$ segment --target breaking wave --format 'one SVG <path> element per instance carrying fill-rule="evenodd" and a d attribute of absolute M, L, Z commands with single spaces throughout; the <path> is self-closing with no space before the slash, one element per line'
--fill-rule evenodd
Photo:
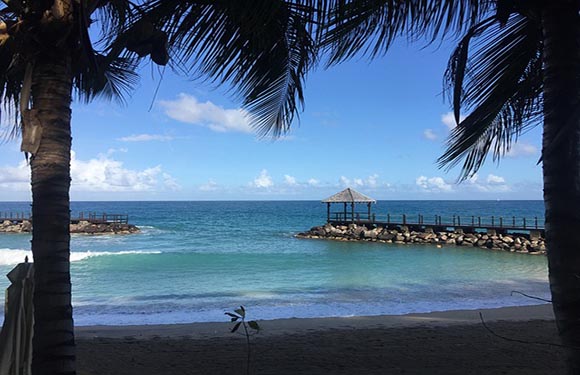
<path fill-rule="evenodd" d="M 92 257 L 109 256 L 133 255 L 138 254 L 158 254 L 162 252 L 158 251 L 130 251 L 108 252 L 98 252 L 86 251 L 84 252 L 71 252 L 70 258 L 71 262 L 78 262 Z M 13 265 L 23 262 L 26 256 L 32 261 L 32 254 L 30 250 L 14 249 L 5 249 L 0 249 L 0 266 Z"/>

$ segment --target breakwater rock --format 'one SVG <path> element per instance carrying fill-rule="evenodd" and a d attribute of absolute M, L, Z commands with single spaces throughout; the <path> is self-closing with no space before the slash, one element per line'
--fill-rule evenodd
<path fill-rule="evenodd" d="M 114 223 L 93 223 L 82 220 L 75 223 L 71 223 L 70 228 L 70 233 L 97 234 L 128 234 L 140 232 L 139 228 L 132 224 Z M 0 225 L 0 233 L 27 233 L 32 231 L 32 223 L 28 220 L 21 220 L 17 221 L 13 220 L 4 220 Z"/>
<path fill-rule="evenodd" d="M 425 231 L 426 232 L 409 231 L 404 228 L 368 227 L 361 225 L 354 224 L 334 226 L 328 223 L 323 226 L 316 226 L 305 232 L 299 233 L 294 237 L 301 238 L 324 239 L 343 241 L 362 241 L 404 244 L 418 244 L 447 245 L 476 247 L 494 250 L 535 254 L 546 254 L 545 242 L 543 238 L 530 238 L 530 235 L 523 234 L 466 233 L 445 231 L 441 232 Z"/>

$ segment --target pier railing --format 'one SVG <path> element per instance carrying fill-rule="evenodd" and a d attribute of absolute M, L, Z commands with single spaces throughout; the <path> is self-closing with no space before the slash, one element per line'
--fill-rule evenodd
<path fill-rule="evenodd" d="M 88 213 L 80 212 L 77 217 L 73 218 L 71 216 L 71 222 L 87 221 L 92 223 L 123 224 L 128 224 L 128 215 L 124 214 L 110 214 L 104 213 L 100 214 L 94 213 Z"/>
<path fill-rule="evenodd" d="M 15 221 L 30 220 L 31 216 L 31 214 L 30 213 L 22 212 L 0 212 L 0 222 L 3 222 L 7 220 L 12 221 L 17 220 Z"/>
<path fill-rule="evenodd" d="M 398 214 L 370 215 L 366 212 L 346 212 L 331 212 L 329 218 L 329 222 L 344 223 L 372 224 L 386 226 L 411 226 L 445 228 L 459 228 L 473 231 L 477 229 L 493 229 L 503 231 L 529 231 L 534 230 L 543 232 L 545 228 L 543 219 L 536 217 L 522 217 L 512 216 L 508 217 L 500 216 L 468 216 L 452 215 L 448 216 L 415 214 L 416 215 Z"/>
<path fill-rule="evenodd" d="M 80 212 L 75 215 L 71 215 L 71 223 L 75 224 L 81 221 L 87 221 L 94 224 L 128 224 L 129 219 L 127 214 L 113 214 L 89 212 Z M 32 221 L 32 216 L 30 213 L 22 212 L 0 212 L 0 223 L 1 223 L 7 220 L 14 223 L 18 223 L 24 221 Z"/>

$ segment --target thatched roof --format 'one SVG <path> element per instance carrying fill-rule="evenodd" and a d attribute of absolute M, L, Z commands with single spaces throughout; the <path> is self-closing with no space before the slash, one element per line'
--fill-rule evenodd
<path fill-rule="evenodd" d="M 362 194 L 350 188 L 346 189 L 327 198 L 321 201 L 324 203 L 376 203 L 376 200 Z"/>

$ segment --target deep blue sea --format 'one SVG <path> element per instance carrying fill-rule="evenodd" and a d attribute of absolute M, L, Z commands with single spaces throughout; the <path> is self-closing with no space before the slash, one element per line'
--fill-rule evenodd
<path fill-rule="evenodd" d="M 511 294 L 513 290 L 549 299 L 546 257 L 450 246 L 441 248 L 427 245 L 408 245 L 341 242 L 293 238 L 295 233 L 326 223 L 326 206 L 318 201 L 263 201 L 205 202 L 72 202 L 72 213 L 87 212 L 128 214 L 130 222 L 141 228 L 141 233 L 130 235 L 72 235 L 71 249 L 74 315 L 76 325 L 118 325 L 226 321 L 224 312 L 243 304 L 253 319 L 393 314 L 536 304 L 534 300 Z M 490 216 L 543 217 L 543 201 L 379 201 L 372 209 L 378 214 Z M 0 274 L 5 274 L 29 253 L 31 236 L 27 234 L 0 234 Z M 0 203 L 0 211 L 30 211 L 29 203 Z M 8 280 L 0 276 L 0 290 L 8 287 Z"/>

